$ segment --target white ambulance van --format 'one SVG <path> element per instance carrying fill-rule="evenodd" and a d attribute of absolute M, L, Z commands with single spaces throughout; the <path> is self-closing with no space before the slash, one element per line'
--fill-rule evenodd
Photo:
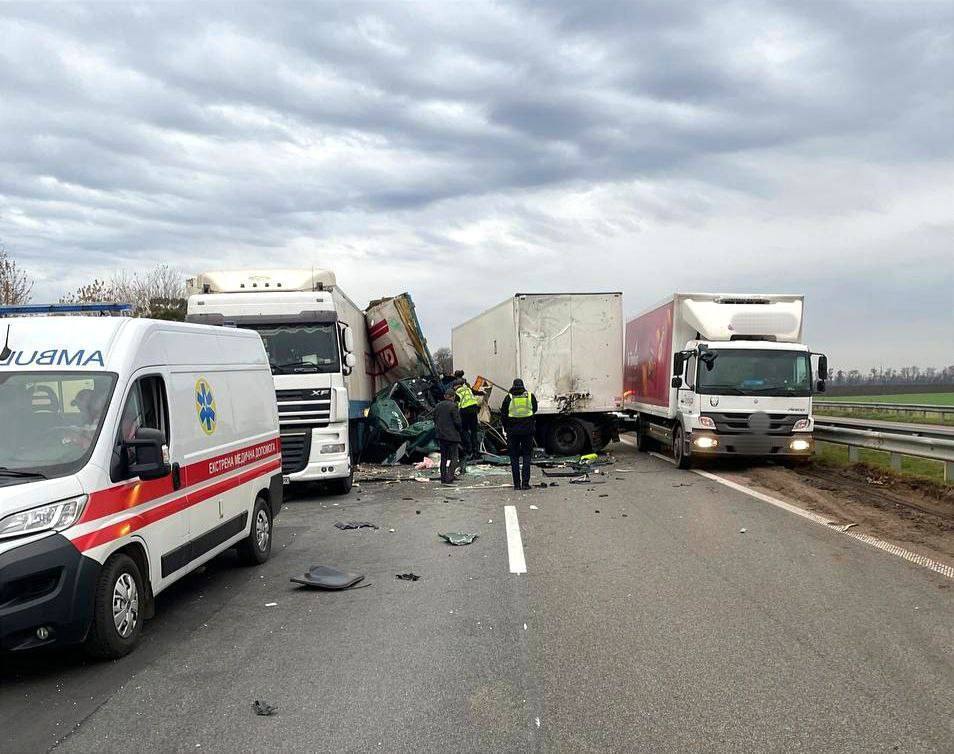
<path fill-rule="evenodd" d="M 0 398 L 0 650 L 22 650 L 46 645 L 83 642 L 93 656 L 122 657 L 136 645 L 145 618 L 151 617 L 155 596 L 175 581 L 228 548 L 236 546 L 243 562 L 262 564 L 270 555 L 273 521 L 282 503 L 281 451 L 274 384 L 261 338 L 253 331 L 119 317 L 46 317 L 0 318 Z"/>

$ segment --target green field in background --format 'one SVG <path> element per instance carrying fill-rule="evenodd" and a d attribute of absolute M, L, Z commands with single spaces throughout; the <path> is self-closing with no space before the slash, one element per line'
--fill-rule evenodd
<path fill-rule="evenodd" d="M 954 406 L 954 392 L 942 393 L 902 394 L 845 396 L 830 396 L 822 394 L 816 394 L 815 399 L 821 401 L 828 401 L 889 403 L 924 404 L 948 406 Z"/>
<path fill-rule="evenodd" d="M 912 457 L 902 457 L 902 474 L 918 477 L 937 483 L 944 484 L 944 467 L 942 462 Z M 824 465 L 849 466 L 847 446 L 819 442 L 816 444 L 815 461 Z M 859 450 L 860 461 L 885 470 L 890 470 L 890 453 L 863 448 Z"/>

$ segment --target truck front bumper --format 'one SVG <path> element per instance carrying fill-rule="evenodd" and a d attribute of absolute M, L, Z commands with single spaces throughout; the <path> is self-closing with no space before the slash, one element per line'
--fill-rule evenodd
<path fill-rule="evenodd" d="M 100 563 L 81 554 L 67 538 L 60 534 L 53 534 L 0 553 L 0 650 L 20 650 L 55 644 L 79 643 L 84 639 L 91 623 L 94 594 L 100 570 Z M 38 629 L 43 629 L 44 639 L 38 636 Z"/>
<path fill-rule="evenodd" d="M 324 427 L 310 429 L 307 445 L 307 462 L 304 467 L 286 474 L 288 482 L 302 482 L 328 480 L 348 477 L 351 473 L 351 464 L 348 429 L 347 423 L 337 423 Z"/>
<path fill-rule="evenodd" d="M 703 456 L 725 456 L 730 455 L 745 456 L 801 458 L 813 456 L 814 448 L 814 438 L 810 432 L 802 432 L 786 435 L 777 435 L 761 433 L 731 434 L 724 434 L 703 430 L 694 430 L 689 439 L 692 454 Z"/>

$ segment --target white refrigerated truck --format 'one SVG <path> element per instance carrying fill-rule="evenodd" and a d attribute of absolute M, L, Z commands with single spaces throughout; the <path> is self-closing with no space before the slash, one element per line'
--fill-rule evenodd
<path fill-rule="evenodd" d="M 453 329 L 452 348 L 455 368 L 463 369 L 470 380 L 479 375 L 504 388 L 491 393 L 490 407 L 496 411 L 514 378 L 520 377 L 538 400 L 537 442 L 553 453 L 567 456 L 600 449 L 617 436 L 613 412 L 619 411 L 622 389 L 622 346 L 623 336 L 622 293 L 518 294 Z"/>
<path fill-rule="evenodd" d="M 803 295 L 677 293 L 626 323 L 623 408 L 631 418 L 639 449 L 645 450 L 650 442 L 659 442 L 670 449 L 678 466 L 688 468 L 694 458 L 717 455 L 751 456 L 796 459 L 811 457 L 813 450 L 812 394 L 825 389 L 827 357 L 813 353 L 802 341 Z M 813 383 L 812 356 L 818 356 L 818 381 Z"/>
<path fill-rule="evenodd" d="M 350 492 L 353 474 L 351 453 L 359 434 L 358 430 L 373 396 L 373 379 L 367 366 L 369 350 L 364 312 L 343 293 L 330 270 L 312 269 L 268 269 L 203 272 L 189 282 L 187 321 L 257 330 L 264 342 L 274 380 L 281 430 L 282 470 L 287 482 L 329 481 L 341 492 Z"/>

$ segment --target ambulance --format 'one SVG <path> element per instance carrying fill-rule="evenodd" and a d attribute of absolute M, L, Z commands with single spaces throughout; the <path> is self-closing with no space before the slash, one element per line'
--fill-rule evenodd
<path fill-rule="evenodd" d="M 262 339 L 253 331 L 112 316 L 0 316 L 0 560 L 0 650 L 16 651 L 56 644 L 82 643 L 93 656 L 118 659 L 135 648 L 145 619 L 152 616 L 157 594 L 224 550 L 237 546 L 241 562 L 260 565 L 270 556 L 273 522 L 282 504 L 281 446 L 273 381 Z"/>

